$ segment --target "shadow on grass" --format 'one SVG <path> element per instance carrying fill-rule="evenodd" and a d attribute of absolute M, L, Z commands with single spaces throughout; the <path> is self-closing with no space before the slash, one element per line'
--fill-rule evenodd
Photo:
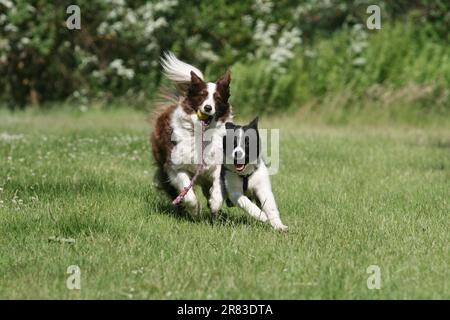
<path fill-rule="evenodd" d="M 91 196 L 94 194 L 107 194 L 127 192 L 131 196 L 139 196 L 139 189 L 131 189 L 126 185 L 121 185 L 104 177 L 97 175 L 92 175 L 89 177 L 83 177 L 75 180 L 73 179 L 49 179 L 44 181 L 36 179 L 27 181 L 13 180 L 9 182 L 5 185 L 5 189 L 17 191 L 25 195 L 33 195 L 37 194 L 40 198 L 44 197 L 49 200 L 59 199 L 63 195 L 68 194 L 80 196 Z"/>
<path fill-rule="evenodd" d="M 200 214 L 196 217 L 191 216 L 184 210 L 182 206 L 174 206 L 169 198 L 159 190 L 153 190 L 146 193 L 144 201 L 146 206 L 146 210 L 148 214 L 160 214 L 170 216 L 170 217 L 180 221 L 185 221 L 191 223 L 202 223 L 206 222 L 212 225 L 228 226 L 233 225 L 252 225 L 254 224 L 242 210 L 239 215 L 233 214 L 230 210 L 225 208 L 220 211 L 214 219 L 212 217 L 209 209 L 202 206 Z"/>
<path fill-rule="evenodd" d="M 442 149 L 449 149 L 450 151 L 450 140 L 441 140 L 441 139 L 437 141 L 432 144 L 437 148 Z"/>

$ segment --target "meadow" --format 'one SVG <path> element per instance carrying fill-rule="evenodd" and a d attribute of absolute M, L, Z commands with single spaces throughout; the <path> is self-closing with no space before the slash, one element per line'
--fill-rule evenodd
<path fill-rule="evenodd" d="M 261 119 L 262 128 L 280 128 L 280 171 L 271 178 L 283 221 L 291 228 L 285 235 L 251 219 L 235 208 L 225 208 L 216 222 L 212 225 L 203 200 L 203 218 L 195 221 L 176 215 L 168 199 L 152 186 L 153 168 L 148 139 L 151 128 L 145 113 L 126 109 L 106 111 L 53 110 L 38 112 L 29 109 L 23 112 L 0 111 L 0 299 L 91 299 L 95 298 L 134 299 L 380 299 L 388 298 L 448 299 L 450 295 L 449 253 L 450 127 L 437 121 L 419 125 L 375 123 L 368 125 L 361 122 L 338 124 L 309 120 L 300 113 Z M 70 290 L 66 288 L 67 268 L 72 265 L 80 266 L 81 274 L 81 290 Z M 381 290 L 368 290 L 366 269 L 371 265 L 379 266 L 381 273 Z"/>

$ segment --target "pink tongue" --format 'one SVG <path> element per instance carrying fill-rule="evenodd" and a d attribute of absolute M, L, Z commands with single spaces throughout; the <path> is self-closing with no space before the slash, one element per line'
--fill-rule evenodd
<path fill-rule="evenodd" d="M 236 164 L 235 167 L 237 170 L 242 170 L 244 167 L 244 165 L 242 164 Z"/>

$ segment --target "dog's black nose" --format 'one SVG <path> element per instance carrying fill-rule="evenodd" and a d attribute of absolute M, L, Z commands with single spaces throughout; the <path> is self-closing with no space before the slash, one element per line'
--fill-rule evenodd
<path fill-rule="evenodd" d="M 205 104 L 204 109 L 206 112 L 210 112 L 212 110 L 212 106 L 210 105 L 206 105 Z"/>

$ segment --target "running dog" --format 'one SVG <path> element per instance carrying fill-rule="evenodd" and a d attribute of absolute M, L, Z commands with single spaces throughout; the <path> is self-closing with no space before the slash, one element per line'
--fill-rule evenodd
<path fill-rule="evenodd" d="M 260 138 L 258 128 L 258 118 L 256 118 L 248 124 L 243 126 L 236 125 L 230 122 L 226 122 L 226 135 L 223 139 L 223 146 L 225 163 L 223 164 L 221 172 L 221 178 L 225 193 L 224 198 L 227 198 L 228 205 L 235 205 L 244 210 L 253 217 L 264 222 L 269 222 L 274 229 L 282 231 L 287 231 L 288 227 L 282 223 L 272 190 L 268 170 L 261 156 L 260 147 Z M 259 206 L 257 206 L 251 199 L 255 199 Z"/>
<path fill-rule="evenodd" d="M 222 159 L 222 139 L 226 132 L 225 123 L 232 120 L 232 109 L 228 101 L 230 96 L 230 73 L 226 72 L 215 82 L 206 82 L 201 71 L 195 67 L 179 60 L 170 52 L 165 54 L 161 62 L 166 77 L 174 82 L 180 90 L 175 102 L 171 106 L 168 100 L 166 106 L 157 119 L 154 130 L 151 135 L 152 152 L 157 166 L 155 177 L 156 184 L 167 192 L 170 197 L 174 198 L 179 194 L 187 190 L 192 178 L 197 172 L 199 161 L 203 163 L 203 169 L 196 181 L 201 185 L 204 194 L 208 199 L 208 205 L 214 216 L 223 204 L 223 193 L 221 189 L 220 175 Z M 195 215 L 199 210 L 199 205 L 193 188 L 189 188 L 183 199 L 182 203 L 189 213 Z M 198 141 L 202 132 L 206 134 L 205 141 Z M 202 149 L 202 159 L 198 159 L 199 149 Z"/>

